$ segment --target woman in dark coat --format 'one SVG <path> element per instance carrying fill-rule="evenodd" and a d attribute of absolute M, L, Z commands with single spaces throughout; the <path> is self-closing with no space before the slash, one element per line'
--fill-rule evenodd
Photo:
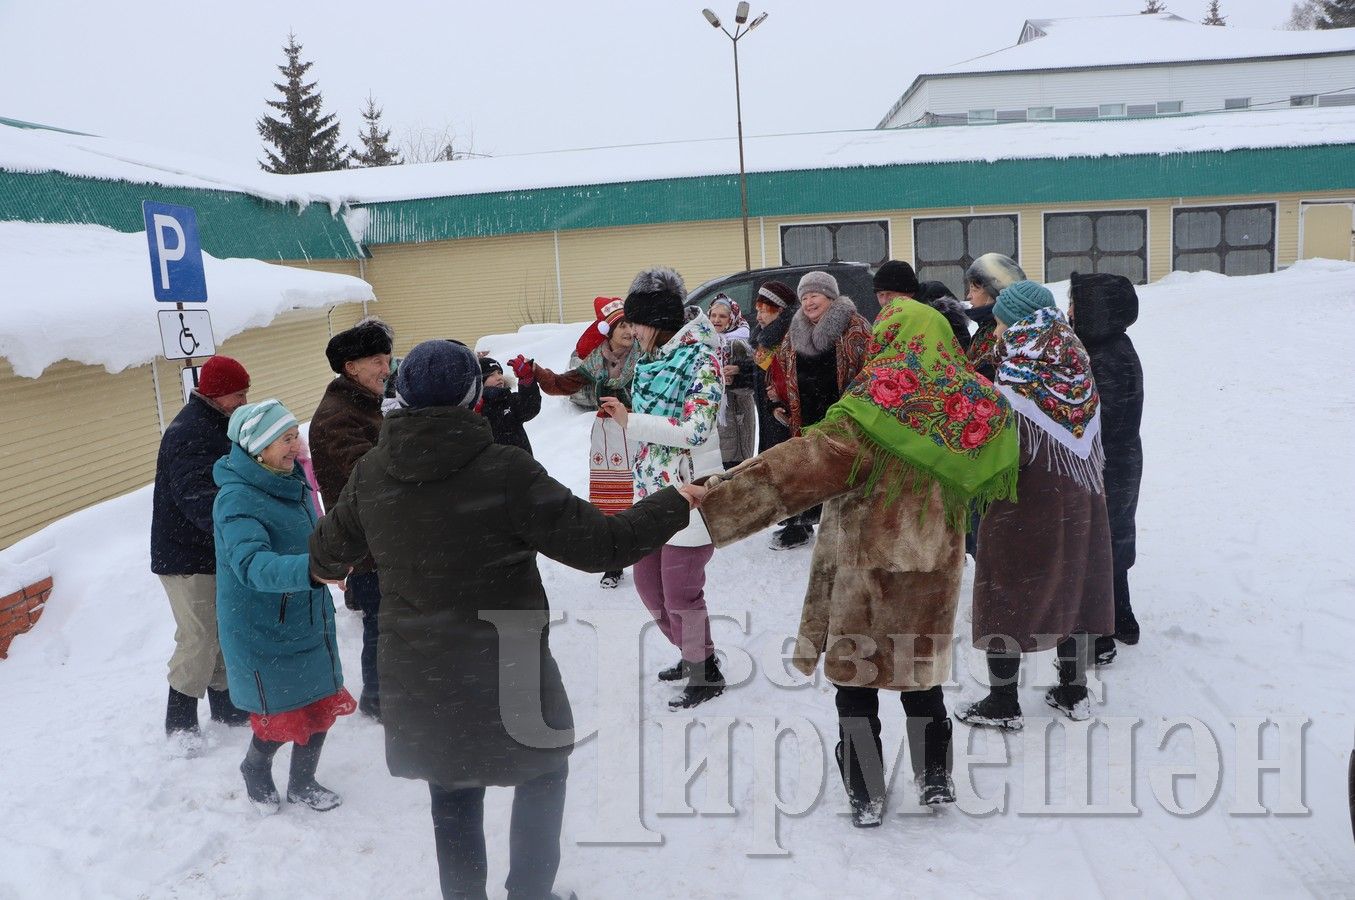
<path fill-rule="evenodd" d="M 380 653 L 387 764 L 392 775 L 429 781 L 443 895 L 484 896 L 486 875 L 482 804 L 485 785 L 515 786 L 508 896 L 548 897 L 559 861 L 559 840 L 568 758 L 574 743 L 571 707 L 549 645 L 550 610 L 536 563 L 538 552 L 584 571 L 619 569 L 655 551 L 688 522 L 699 488 L 665 489 L 611 517 L 571 494 L 521 449 L 494 444 L 489 424 L 472 410 L 483 389 L 479 363 L 472 351 L 452 341 L 428 341 L 413 348 L 397 373 L 397 393 L 404 407 L 387 416 L 377 446 L 359 461 L 342 494 L 311 538 L 312 562 L 321 574 L 337 575 L 370 552 L 382 572 L 383 603 Z"/>
<path fill-rule="evenodd" d="M 767 281 L 759 287 L 755 300 L 755 320 L 750 332 L 754 363 L 754 398 L 757 406 L 758 426 L 758 452 L 762 452 L 790 438 L 789 428 L 774 416 L 777 407 L 768 395 L 770 380 L 769 371 L 799 304 L 795 291 L 781 282 Z"/>
<path fill-rule="evenodd" d="M 970 320 L 966 314 L 966 309 L 942 281 L 928 281 L 920 283 L 915 299 L 931 307 L 942 314 L 948 322 L 957 341 L 966 354 L 973 340 L 968 329 Z"/>
<path fill-rule="evenodd" d="M 829 272 L 813 271 L 802 276 L 797 291 L 801 306 L 794 315 L 771 368 L 773 400 L 786 408 L 776 414 L 788 427 L 792 436 L 798 436 L 804 428 L 819 422 L 861 370 L 866 358 L 866 349 L 872 326 L 857 311 L 851 299 L 840 294 L 836 279 Z M 772 547 L 778 550 L 791 549 L 808 543 L 822 508 L 817 506 L 800 514 L 773 536 Z"/>
<path fill-rule="evenodd" d="M 1078 721 L 1090 717 L 1086 683 L 1090 637 L 1110 633 L 1113 627 L 1110 545 L 1102 472 L 1101 414 L 1089 357 L 1044 286 L 1023 280 L 1001 291 L 995 305 L 997 349 L 1001 359 L 996 385 L 1016 413 L 1020 443 L 1020 467 L 1016 502 L 998 500 L 989 508 L 981 523 L 974 580 L 972 617 L 974 645 L 987 653 L 991 693 L 957 714 L 967 724 L 1019 730 L 1023 725 L 1017 690 L 1021 654 L 1058 647 L 1060 683 L 1046 694 L 1046 703 Z"/>
<path fill-rule="evenodd" d="M 976 259 L 965 271 L 966 298 L 970 305 L 967 315 L 977 326 L 967 350 L 969 359 L 984 377 L 994 380 L 997 362 L 995 355 L 996 339 L 993 307 L 1000 292 L 1007 287 L 1026 278 L 1025 273 L 1013 259 L 1002 254 L 986 253 Z"/>
<path fill-rule="evenodd" d="M 1111 535 L 1115 609 L 1115 634 L 1097 638 L 1096 655 L 1098 665 L 1106 665 L 1115 658 L 1116 642 L 1132 645 L 1138 643 L 1140 630 L 1131 605 L 1127 572 L 1136 562 L 1136 512 L 1143 466 L 1143 454 L 1140 432 L 1144 393 L 1143 370 L 1136 350 L 1126 331 L 1138 318 L 1138 299 L 1133 284 L 1123 276 L 1107 274 L 1083 275 L 1072 273 L 1069 294 L 1069 318 L 1075 332 L 1087 348 L 1101 401 L 1103 446 L 1105 454 L 1105 485 Z"/>

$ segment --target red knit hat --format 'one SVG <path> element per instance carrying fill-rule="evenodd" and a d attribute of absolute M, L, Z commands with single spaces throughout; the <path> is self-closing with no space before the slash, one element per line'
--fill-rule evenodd
<path fill-rule="evenodd" d="M 248 389 L 250 385 L 250 378 L 243 365 L 233 358 L 217 354 L 208 359 L 201 369 L 198 381 L 197 392 L 206 397 L 214 399 Z"/>
<path fill-rule="evenodd" d="M 605 341 L 612 327 L 624 317 L 624 299 L 613 297 L 595 297 L 594 304 L 596 321 L 589 326 L 577 342 L 575 353 L 580 360 L 585 359 Z"/>

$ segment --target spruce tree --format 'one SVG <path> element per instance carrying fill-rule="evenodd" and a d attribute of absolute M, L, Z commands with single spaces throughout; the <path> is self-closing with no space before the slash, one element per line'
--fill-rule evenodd
<path fill-rule="evenodd" d="M 1330 29 L 1355 27 L 1355 0 L 1318 0 L 1318 13 L 1315 23 L 1317 29 Z"/>
<path fill-rule="evenodd" d="M 265 147 L 266 160 L 260 164 L 268 172 L 287 174 L 323 171 L 346 168 L 347 149 L 339 144 L 339 124 L 334 114 L 323 115 L 321 109 L 322 97 L 314 82 L 305 83 L 302 79 L 314 63 L 300 60 L 302 46 L 296 42 L 295 34 L 290 34 L 285 51 L 287 63 L 278 67 L 286 82 L 274 84 L 284 99 L 266 101 L 268 105 L 279 112 L 280 118 L 266 115 L 256 123 L 261 137 L 277 151 Z"/>
<path fill-rule="evenodd" d="M 399 152 L 390 146 L 390 131 L 380 129 L 382 109 L 376 106 L 374 99 L 370 94 L 361 115 L 364 121 L 364 129 L 359 135 L 362 145 L 361 152 L 355 151 L 350 155 L 354 165 L 360 167 L 376 167 L 402 164 Z"/>
<path fill-rule="evenodd" d="M 1166 7 L 1163 0 L 1146 0 L 1144 9 L 1141 10 L 1141 14 L 1156 14 L 1166 12 Z"/>
<path fill-rule="evenodd" d="M 1220 0 L 1211 0 L 1208 10 L 1207 16 L 1202 20 L 1202 24 L 1214 26 L 1222 26 L 1226 24 L 1226 18 L 1220 14 Z"/>

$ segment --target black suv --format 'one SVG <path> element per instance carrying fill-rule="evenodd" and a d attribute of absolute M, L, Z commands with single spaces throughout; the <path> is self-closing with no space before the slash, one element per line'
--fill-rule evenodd
<path fill-rule="evenodd" d="M 840 293 L 853 301 L 859 313 L 868 321 L 873 322 L 879 310 L 873 287 L 873 274 L 870 265 L 854 262 L 841 262 L 816 265 L 773 267 L 740 272 L 712 279 L 689 292 L 688 303 L 698 305 L 707 312 L 711 301 L 718 294 L 723 293 L 738 302 L 743 313 L 750 321 L 753 317 L 753 306 L 758 286 L 767 281 L 779 281 L 795 291 L 802 276 L 811 271 L 824 271 L 834 276 L 838 282 Z"/>

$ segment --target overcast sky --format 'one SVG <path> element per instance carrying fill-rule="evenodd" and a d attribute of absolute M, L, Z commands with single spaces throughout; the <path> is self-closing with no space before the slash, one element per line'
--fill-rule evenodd
<path fill-rule="evenodd" d="M 243 164 L 262 156 L 254 122 L 265 112 L 288 30 L 296 32 L 328 110 L 340 114 L 346 141 L 356 141 L 361 104 L 370 90 L 397 139 L 413 128 L 440 131 L 449 126 L 478 152 L 499 155 L 557 149 L 731 136 L 735 127 L 731 43 L 701 18 L 702 0 L 559 0 L 555 2 L 415 2 L 411 0 L 232 0 L 228 3 L 155 0 L 0 0 L 0 115 L 181 149 Z M 771 14 L 740 46 L 746 135 L 873 127 L 917 74 L 1015 43 L 1024 18 L 1135 13 L 1143 0 L 770 0 L 752 5 Z M 1274 29 L 1288 17 L 1291 0 L 1221 0 L 1231 26 Z M 1203 17 L 1208 0 L 1168 3 L 1171 11 L 1193 20 Z M 732 20 L 735 0 L 717 0 L 716 13 Z"/>

